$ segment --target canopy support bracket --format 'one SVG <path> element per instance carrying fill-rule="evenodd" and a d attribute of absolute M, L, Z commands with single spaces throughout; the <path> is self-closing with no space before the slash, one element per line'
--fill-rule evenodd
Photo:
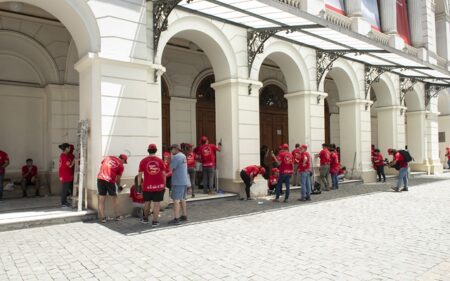
<path fill-rule="evenodd" d="M 418 80 L 414 78 L 400 77 L 399 81 L 400 83 L 400 105 L 404 106 L 405 97 L 408 92 L 413 89 L 414 85 L 418 82 Z"/>
<path fill-rule="evenodd" d="M 379 82 L 380 80 L 381 75 L 394 69 L 398 68 L 400 67 L 392 66 L 387 66 L 379 67 L 370 65 L 366 65 L 365 68 L 365 99 L 366 99 L 371 96 L 369 95 L 373 83 Z"/>
<path fill-rule="evenodd" d="M 439 96 L 440 91 L 441 91 L 447 88 L 446 86 L 428 83 L 426 83 L 425 86 L 425 108 L 428 108 L 432 98 L 435 98 Z"/>

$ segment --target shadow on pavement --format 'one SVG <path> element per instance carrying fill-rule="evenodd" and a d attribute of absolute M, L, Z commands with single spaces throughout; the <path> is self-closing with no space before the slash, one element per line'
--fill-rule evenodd
<path fill-rule="evenodd" d="M 229 219 L 238 216 L 242 216 L 274 211 L 306 205 L 358 196 L 367 195 L 382 192 L 393 192 L 390 187 L 396 184 L 396 178 L 391 178 L 385 183 L 378 183 L 364 184 L 360 183 L 352 184 L 342 184 L 338 190 L 327 191 L 321 194 L 312 196 L 312 201 L 302 202 L 297 200 L 300 196 L 300 190 L 291 191 L 289 203 L 277 203 L 271 202 L 273 197 L 269 196 L 250 201 L 243 201 L 236 199 L 230 199 L 207 201 L 200 201 L 188 203 L 188 215 L 189 221 L 178 226 L 169 226 L 168 223 L 173 217 L 173 209 L 166 209 L 161 212 L 160 219 L 161 225 L 152 229 L 151 224 L 141 224 L 138 218 L 128 217 L 121 221 L 117 222 L 108 222 L 103 224 L 96 221 L 89 221 L 85 223 L 97 223 L 109 229 L 125 235 L 137 235 L 149 232 L 165 230 L 176 227 L 182 227 L 197 224 L 206 223 L 218 220 Z M 409 186 L 413 189 L 417 186 L 424 184 L 449 180 L 449 177 L 421 176 L 410 180 Z"/>

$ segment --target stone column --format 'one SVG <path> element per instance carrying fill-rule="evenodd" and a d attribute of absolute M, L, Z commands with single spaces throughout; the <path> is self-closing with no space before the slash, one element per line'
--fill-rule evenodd
<path fill-rule="evenodd" d="M 391 148 L 404 149 L 404 141 L 402 141 L 402 129 L 399 125 L 404 120 L 402 116 L 402 112 L 405 108 L 401 106 L 388 106 L 376 108 L 378 121 L 378 146 L 383 154 L 383 155 L 387 155 L 387 150 Z M 404 128 L 404 121 L 403 126 Z"/>
<path fill-rule="evenodd" d="M 248 165 L 252 165 L 259 164 L 260 160 L 259 150 L 260 148 L 259 123 L 259 88 L 263 86 L 261 82 L 242 79 L 230 79 L 214 83 L 210 86 L 215 89 L 216 107 L 216 140 L 222 140 L 223 145 L 222 152 L 218 153 L 217 166 L 219 173 L 219 187 L 224 190 L 231 192 L 238 193 L 242 192 L 242 181 L 240 180 L 239 173 L 241 169 Z"/>
<path fill-rule="evenodd" d="M 380 14 L 382 31 L 387 34 L 397 34 L 397 21 L 396 4 L 396 0 L 384 0 L 379 2 L 380 4 Z"/>
<path fill-rule="evenodd" d="M 371 141 L 371 123 L 370 110 L 367 109 L 372 102 L 365 100 L 357 99 L 336 103 L 338 104 L 340 115 L 341 164 L 346 167 L 350 174 L 353 172 L 353 177 L 360 177 L 366 182 L 371 182 L 375 181 L 375 173 L 372 167 L 370 151 Z"/>
<path fill-rule="evenodd" d="M 424 47 L 425 42 L 424 38 L 422 14 L 424 7 L 424 1 L 420 0 L 408 0 L 408 15 L 410 28 L 411 42 L 414 47 Z"/>
<path fill-rule="evenodd" d="M 97 210 L 96 177 L 102 158 L 109 155 L 128 154 L 129 158 L 122 178 L 124 183 L 131 185 L 137 172 L 140 160 L 147 155 L 146 151 L 149 143 L 156 143 L 159 149 L 158 153 L 161 154 L 161 105 L 160 76 L 165 69 L 160 66 L 144 61 L 131 62 L 115 60 L 101 57 L 99 55 L 90 53 L 79 61 L 75 67 L 80 74 L 80 119 L 89 119 L 89 126 L 87 174 L 88 203 L 90 207 Z M 125 193 L 119 196 L 122 214 L 129 213 L 131 206 Z"/>
<path fill-rule="evenodd" d="M 439 156 L 438 119 L 439 113 L 437 110 L 437 99 L 431 99 L 429 106 L 430 111 L 426 115 L 426 127 L 427 147 L 428 173 L 437 174 L 441 174 L 443 171 L 443 167 L 440 161 Z"/>
<path fill-rule="evenodd" d="M 347 0 L 346 3 L 346 8 L 347 16 L 352 17 L 362 17 L 361 0 Z"/>
<path fill-rule="evenodd" d="M 410 153 L 414 160 L 411 164 L 411 171 L 427 171 L 426 165 L 427 163 L 427 153 L 426 130 L 426 119 L 425 119 L 427 112 L 425 111 L 414 111 L 412 112 L 406 112 L 407 122 L 407 140 L 406 144 Z"/>
<path fill-rule="evenodd" d="M 319 152 L 321 150 L 321 146 L 325 139 L 324 130 L 324 100 L 328 94 L 322 92 L 308 91 L 302 91 L 300 92 L 290 93 L 285 96 L 288 101 L 289 136 L 289 143 L 292 147 L 296 143 L 303 143 L 308 144 L 310 152 L 315 153 Z"/>

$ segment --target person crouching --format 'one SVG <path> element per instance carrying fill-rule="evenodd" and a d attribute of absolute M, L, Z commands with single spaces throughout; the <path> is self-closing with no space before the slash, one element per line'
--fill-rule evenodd
<path fill-rule="evenodd" d="M 245 190 L 247 198 L 245 199 L 250 200 L 251 200 L 250 192 L 250 188 L 251 186 L 254 182 L 254 178 L 259 174 L 264 175 L 265 173 L 265 168 L 255 165 L 251 165 L 241 170 L 240 175 L 240 176 L 243 181 L 245 185 Z"/>

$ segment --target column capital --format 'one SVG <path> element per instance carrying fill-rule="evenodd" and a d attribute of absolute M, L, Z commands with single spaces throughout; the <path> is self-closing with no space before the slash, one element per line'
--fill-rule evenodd
<path fill-rule="evenodd" d="M 398 111 L 396 110 L 401 111 L 406 111 L 407 107 L 398 105 L 391 105 L 393 106 L 388 106 L 378 107 L 374 109 L 378 112 L 385 111 Z"/>
<path fill-rule="evenodd" d="M 353 99 L 355 100 L 350 100 L 346 101 L 338 102 L 336 104 L 338 107 L 354 105 L 365 105 L 367 107 L 373 104 L 373 101 L 369 100 L 361 99 Z"/>
<path fill-rule="evenodd" d="M 407 111 L 406 114 L 408 116 L 417 116 L 422 115 L 424 116 L 428 114 L 430 112 L 425 110 L 420 110 L 418 111 Z"/>
<path fill-rule="evenodd" d="M 304 97 L 309 96 L 321 98 L 325 98 L 329 95 L 328 94 L 324 92 L 314 91 L 299 91 L 297 92 L 292 92 L 285 95 L 286 100 L 287 99 L 290 99 L 298 97 Z"/>
<path fill-rule="evenodd" d="M 230 84 L 239 84 L 247 86 L 249 85 L 251 86 L 255 86 L 261 88 L 263 85 L 263 83 L 259 81 L 255 80 L 238 78 L 230 78 L 232 79 L 228 79 L 216 82 L 211 84 L 211 87 L 214 89 L 229 85 Z"/>

